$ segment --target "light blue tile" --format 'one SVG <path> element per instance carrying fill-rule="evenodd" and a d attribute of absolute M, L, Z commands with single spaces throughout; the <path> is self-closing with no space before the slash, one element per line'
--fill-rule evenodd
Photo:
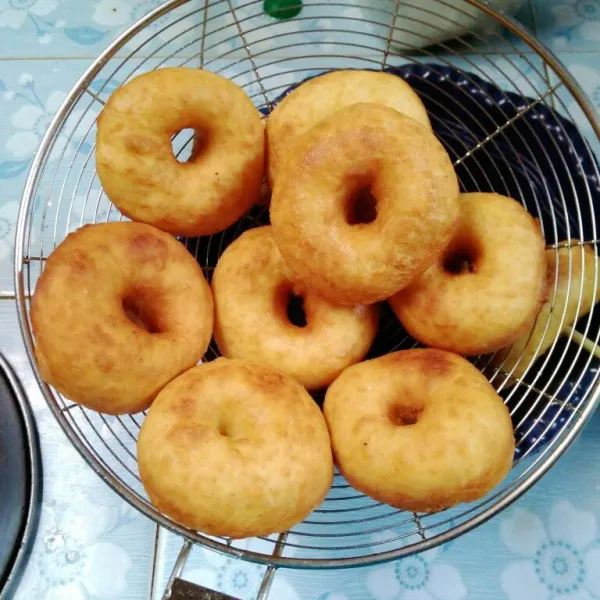
<path fill-rule="evenodd" d="M 557 52 L 568 51 L 600 51 L 600 0 L 532 0 L 534 11 L 534 17 L 539 38 L 553 50 Z"/>
<path fill-rule="evenodd" d="M 8 60 L 2 62 L 2 70 L 0 74 L 0 93 L 2 97 L 0 104 L 0 181 L 2 185 L 2 193 L 0 197 L 0 289 L 13 289 L 12 275 L 13 243 L 18 210 L 25 180 L 35 152 L 56 110 L 75 81 L 88 64 L 87 60 L 63 61 L 55 63 L 41 60 L 30 61 Z"/>
<path fill-rule="evenodd" d="M 40 439 L 43 471 L 43 502 L 40 522 L 32 552 L 16 595 L 16 600 L 30 600 L 34 598 L 67 598 L 74 600 L 93 598 L 119 598 L 125 600 L 145 600 L 149 590 L 152 556 L 156 528 L 153 523 L 135 511 L 115 494 L 86 464 L 64 435 L 43 399 L 26 358 L 19 330 L 14 302 L 3 300 L 0 304 L 0 350 L 10 362 L 20 378 L 33 410 Z"/>
<path fill-rule="evenodd" d="M 161 0 L 99 0 L 83 2 L 79 0 L 32 0 L 25 2 L 6 0 L 0 7 L 0 34 L 1 38 L 0 53 L 3 57 L 47 58 L 51 57 L 72 58 L 86 57 L 94 58 L 127 27 L 162 4 Z M 169 37 L 178 36 L 180 46 L 195 36 L 203 4 L 200 0 L 192 0 L 185 5 L 175 10 L 168 15 L 156 21 L 129 47 L 133 49 L 156 34 L 156 39 L 145 44 L 140 51 L 145 56 L 155 51 L 164 57 L 176 49 L 175 45 L 162 46 Z"/>

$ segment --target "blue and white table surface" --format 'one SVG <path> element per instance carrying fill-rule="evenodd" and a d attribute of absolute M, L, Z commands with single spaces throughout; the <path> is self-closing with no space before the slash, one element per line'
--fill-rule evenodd
<path fill-rule="evenodd" d="M 181 542 L 127 505 L 93 473 L 70 445 L 47 409 L 32 377 L 18 329 L 12 278 L 12 253 L 16 219 L 24 181 L 34 153 L 53 114 L 79 75 L 121 30 L 160 4 L 159 0 L 0 0 L 0 297 L 0 348 L 22 379 L 38 424 L 42 447 L 44 487 L 41 517 L 34 547 L 15 597 L 19 600 L 142 600 L 160 598 Z M 383 566 L 341 571 L 300 572 L 287 570 L 277 572 L 270 597 L 276 600 L 439 600 L 487 599 L 526 600 L 600 600 L 600 411 L 573 446 L 544 479 L 508 509 L 478 529 L 442 547 Z M 518 16 L 566 65 L 596 105 L 600 109 L 600 0 L 529 0 Z M 243 599 L 254 598 L 264 569 L 198 548 L 192 552 L 184 577 Z M 584 132 L 591 133 L 581 118 Z"/>

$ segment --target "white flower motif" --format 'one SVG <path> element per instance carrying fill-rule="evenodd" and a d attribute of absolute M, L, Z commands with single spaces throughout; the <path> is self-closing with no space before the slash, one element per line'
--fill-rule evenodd
<path fill-rule="evenodd" d="M 29 15 L 40 16 L 45 16 L 54 10 L 58 4 L 57 0 L 0 0 L 0 27 L 7 26 L 16 29 L 22 27 Z"/>
<path fill-rule="evenodd" d="M 10 257 L 14 246 L 14 240 L 16 224 L 19 208 L 19 203 L 15 201 L 0 204 L 0 263 Z"/>
<path fill-rule="evenodd" d="M 511 515 L 500 524 L 501 539 L 510 551 L 521 556 L 522 560 L 511 562 L 501 573 L 502 587 L 511 600 L 529 600 L 533 598 L 544 600 L 562 598 L 566 600 L 590 600 L 600 587 L 600 547 L 597 543 L 597 523 L 594 513 L 576 510 L 567 500 L 558 500 L 552 507 L 547 531 L 538 516 L 524 509 L 514 509 Z"/>
<path fill-rule="evenodd" d="M 33 82 L 33 77 L 30 73 L 24 72 L 19 75 L 18 80 L 19 85 L 23 86 L 27 86 Z"/>
<path fill-rule="evenodd" d="M 219 591 L 237 598 L 254 598 L 260 587 L 265 571 L 264 567 L 235 559 L 219 557 L 216 568 L 203 567 L 189 570 L 186 574 L 186 579 L 206 588 Z M 273 598 L 284 598 L 288 600 L 299 600 L 299 595 L 287 579 L 281 575 L 277 575 L 272 584 L 270 592 Z M 331 600 L 345 600 L 338 595 L 333 595 Z"/>
<path fill-rule="evenodd" d="M 227 558 L 220 554 L 203 548 L 196 556 L 198 560 L 197 566 L 190 565 L 185 571 L 185 579 L 209 589 L 224 592 L 236 598 L 254 598 L 264 577 L 265 567 L 243 561 Z M 272 554 L 276 536 L 271 536 L 272 542 L 255 538 L 236 540 L 231 541 L 234 547 L 264 554 Z M 299 600 L 299 596 L 287 579 L 279 573 L 273 582 L 270 594 L 273 598 L 286 598 L 286 600 Z M 284 556 L 294 556 L 295 548 L 287 545 L 284 550 Z M 290 544 L 294 544 L 294 535 L 290 534 L 287 539 Z"/>
<path fill-rule="evenodd" d="M 549 8 L 556 26 L 554 30 L 554 37 L 551 43 L 558 48 L 566 47 L 574 31 L 577 30 L 579 35 L 585 40 L 596 41 L 600 41 L 600 0 L 562 0 L 564 1 Z"/>
<path fill-rule="evenodd" d="M 117 509 L 96 504 L 83 490 L 75 490 L 70 496 L 68 503 L 63 506 L 51 503 L 42 506 L 38 534 L 42 542 L 35 545 L 30 561 L 34 564 L 26 572 L 19 590 L 25 598 L 39 597 L 43 590 L 45 600 L 86 600 L 90 597 L 104 599 L 121 597 L 127 586 L 127 575 L 132 565 L 130 557 L 122 548 L 111 542 L 102 541 L 101 536 L 113 529 L 119 513 Z"/>
<path fill-rule="evenodd" d="M 439 553 L 439 547 L 425 552 L 408 557 L 373 570 L 368 574 L 366 582 L 367 587 L 376 600 L 461 600 L 466 597 L 467 592 L 457 568 L 436 560 Z"/>
<path fill-rule="evenodd" d="M 8 137 L 6 143 L 6 149 L 18 158 L 30 157 L 36 150 L 54 115 L 64 100 L 66 94 L 59 91 L 53 91 L 48 97 L 43 107 L 33 103 L 27 104 L 18 109 L 11 117 L 11 123 L 19 131 Z M 68 156 L 76 148 L 78 143 L 88 134 L 88 130 L 93 127 L 97 114 L 90 110 L 85 113 L 81 110 L 75 110 L 70 116 L 65 126 L 61 131 L 52 149 L 50 156 L 51 161 L 57 158 L 65 151 Z"/>
<path fill-rule="evenodd" d="M 102 0 L 96 4 L 93 16 L 93 20 L 102 25 L 112 27 L 122 25 L 130 21 L 131 6 L 128 3 L 121 0 Z"/>
<path fill-rule="evenodd" d="M 108 27 L 117 27 L 135 22 L 162 4 L 163 0 L 139 0 L 135 2 L 123 0 L 101 0 L 96 3 L 92 18 L 96 23 Z M 166 15 L 153 23 L 140 34 L 149 37 L 170 23 L 173 23 L 167 30 L 159 35 L 162 39 L 169 40 L 181 34 L 188 29 L 193 33 L 195 24 L 190 18 L 185 18 L 173 24 L 176 18 L 172 15 Z"/>
<path fill-rule="evenodd" d="M 8 101 L 9 101 L 13 100 L 15 96 L 15 92 L 13 90 L 9 90 L 4 93 L 4 99 Z"/>

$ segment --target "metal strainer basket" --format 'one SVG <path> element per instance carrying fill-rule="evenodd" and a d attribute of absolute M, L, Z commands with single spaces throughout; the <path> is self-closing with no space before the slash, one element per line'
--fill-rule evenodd
<path fill-rule="evenodd" d="M 265 116 L 290 86 L 334 68 L 388 69 L 411 84 L 425 102 L 436 133 L 454 161 L 463 191 L 493 191 L 515 197 L 539 220 L 549 248 L 569 246 L 568 270 L 574 255 L 597 243 L 596 207 L 600 194 L 598 167 L 587 143 L 570 119 L 570 112 L 589 128 L 590 136 L 600 137 L 600 130 L 589 102 L 558 60 L 514 21 L 476 0 L 432 0 L 428 1 L 304 0 L 304 8 L 293 20 L 281 21 L 264 15 L 262 0 L 170 0 L 127 30 L 93 64 L 72 89 L 48 129 L 27 178 L 17 229 L 15 272 L 20 323 L 32 366 L 34 342 L 29 316 L 30 298 L 49 253 L 72 231 L 86 223 L 123 219 L 105 196 L 94 167 L 95 118 L 113 90 L 141 72 L 165 66 L 184 65 L 208 69 L 230 78 L 244 89 Z M 518 445 L 514 467 L 506 480 L 485 499 L 436 514 L 409 514 L 378 503 L 353 490 L 338 473 L 325 503 L 292 531 L 245 546 L 187 530 L 152 508 L 143 489 L 137 472 L 136 441 L 143 414 L 114 417 L 96 413 L 66 400 L 37 376 L 43 394 L 67 436 L 92 467 L 120 495 L 155 522 L 186 537 L 185 553 L 193 541 L 228 555 L 276 567 L 332 568 L 365 565 L 395 559 L 435 546 L 464 533 L 498 513 L 534 484 L 569 446 L 592 413 L 597 402 L 599 311 L 593 310 L 528 366 L 525 376 L 510 380 L 484 356 L 474 361 L 488 373 L 511 411 Z M 209 277 L 223 249 L 245 229 L 268 222 L 268 209 L 259 206 L 227 231 L 207 238 L 183 240 Z M 389 311 L 385 311 L 372 355 L 415 345 Z M 173 138 L 173 150 L 183 161 L 189 154 L 193 132 L 185 129 Z M 219 354 L 213 342 L 205 358 L 212 359 Z M 574 290 L 581 301 L 583 285 Z M 587 274 L 598 284 L 596 272 Z"/>

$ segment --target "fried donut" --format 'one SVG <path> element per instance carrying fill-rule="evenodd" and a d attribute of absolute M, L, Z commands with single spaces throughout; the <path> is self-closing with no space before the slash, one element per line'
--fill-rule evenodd
<path fill-rule="evenodd" d="M 221 257 L 213 274 L 212 287 L 215 304 L 215 339 L 222 354 L 227 357 L 247 359 L 266 364 L 296 379 L 309 390 L 316 390 L 327 386 L 348 366 L 362 360 L 367 353 L 377 333 L 378 317 L 377 305 L 345 307 L 332 304 L 308 290 L 305 294 L 295 288 L 284 262 L 272 238 L 270 227 L 261 227 L 247 231 L 227 248 Z"/>
<path fill-rule="evenodd" d="M 430 131 L 415 121 L 388 107 L 372 104 L 355 104 L 339 111 L 314 127 L 296 142 L 294 157 L 289 158 L 285 172 L 278 177 L 271 201 L 271 220 L 274 239 L 286 263 L 297 280 L 331 302 L 347 305 L 369 304 L 387 298 L 404 287 L 433 261 L 451 239 L 459 217 L 458 182 L 451 162 L 445 150 Z"/>
<path fill-rule="evenodd" d="M 335 459 L 340 470 L 352 486 L 375 499 L 400 509 L 418 512 L 432 512 L 481 498 L 501 482 L 511 468 L 515 444 L 509 412 L 488 380 L 469 362 L 458 355 L 435 349 L 417 349 L 396 352 L 349 367 L 328 389 L 323 411 L 329 428 Z"/>
<path fill-rule="evenodd" d="M 164 231 L 189 236 L 207 235 L 223 230 L 240 218 L 258 199 L 264 164 L 264 132 L 259 113 L 245 93 L 234 83 L 218 75 L 194 68 L 177 67 L 160 69 L 140 75 L 116 90 L 99 115 L 96 145 L 96 166 L 100 180 L 108 196 L 121 212 L 132 219 L 153 225 Z M 188 162 L 179 162 L 172 152 L 171 137 L 186 128 L 193 128 L 196 132 L 192 154 Z"/>
<path fill-rule="evenodd" d="M 510 344 L 529 331 L 545 299 L 545 243 L 537 223 L 521 204 L 511 198 L 492 193 L 470 193 L 459 196 L 462 213 L 461 223 L 453 239 L 446 250 L 430 268 L 408 287 L 389 300 L 390 305 L 407 331 L 416 339 L 426 345 L 466 355 L 490 353 Z"/>
<path fill-rule="evenodd" d="M 432 128 L 425 108 L 419 97 L 403 79 L 390 73 L 360 70 L 339 70 L 315 77 L 303 83 L 281 100 L 269 116 L 266 127 L 267 141 L 267 168 L 269 183 L 273 185 L 277 173 L 283 171 L 282 162 L 284 156 L 289 152 L 296 137 L 307 131 L 319 122 L 341 109 L 356 103 L 372 103 L 388 106 L 410 117 L 428 128 Z"/>
<path fill-rule="evenodd" d="M 35 353 L 41 377 L 68 398 L 91 409 L 110 414 L 136 413 L 147 408 L 161 389 L 176 376 L 197 363 L 207 349 L 213 329 L 213 304 L 211 290 L 195 260 L 175 238 L 148 225 L 130 222 L 116 222 L 85 226 L 70 235 L 52 252 L 38 281 L 32 302 L 31 317 L 36 343 Z"/>
<path fill-rule="evenodd" d="M 142 425 L 138 440 L 137 453 L 140 476 L 151 502 L 162 512 L 184 526 L 212 535 L 240 538 L 266 535 L 287 530 L 302 520 L 322 502 L 332 483 L 333 465 L 328 430 L 319 408 L 299 383 L 269 367 L 244 361 L 221 358 L 193 368 L 173 381 L 159 394 Z"/>
<path fill-rule="evenodd" d="M 600 263 L 593 249 L 588 246 L 582 246 L 580 240 L 565 240 L 566 246 L 558 249 L 550 248 L 546 250 L 546 279 L 548 291 L 548 298 L 539 312 L 538 317 L 532 330 L 528 331 L 509 347 L 497 352 L 492 364 L 510 375 L 509 386 L 518 378 L 522 377 L 533 362 L 539 357 L 543 355 L 559 336 L 569 334 L 572 325 L 590 312 L 593 306 L 600 301 L 600 286 L 595 283 L 600 281 Z"/>

